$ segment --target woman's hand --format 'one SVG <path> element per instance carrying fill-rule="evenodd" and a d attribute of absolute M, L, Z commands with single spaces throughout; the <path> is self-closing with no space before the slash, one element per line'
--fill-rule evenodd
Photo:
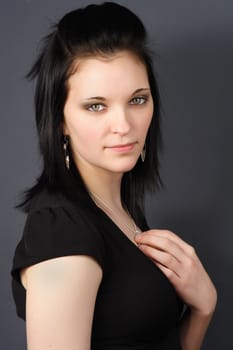
<path fill-rule="evenodd" d="M 188 244 L 171 231 L 158 229 L 153 229 L 142 233 L 135 236 L 135 240 L 139 245 L 139 249 L 152 260 L 167 277 L 173 285 L 181 299 L 188 305 L 193 313 L 204 316 L 211 315 L 214 311 L 217 299 L 217 295 L 215 287 L 196 254 L 194 248 Z"/>

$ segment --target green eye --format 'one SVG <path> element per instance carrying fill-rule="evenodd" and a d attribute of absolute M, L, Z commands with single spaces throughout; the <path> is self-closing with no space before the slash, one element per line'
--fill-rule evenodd
<path fill-rule="evenodd" d="M 101 104 L 91 104 L 93 105 L 89 105 L 87 108 L 88 111 L 95 112 L 99 112 L 103 110 L 104 108 L 105 107 Z"/>
<path fill-rule="evenodd" d="M 147 102 L 148 98 L 147 96 L 140 96 L 133 98 L 130 102 L 130 104 L 139 105 L 141 105 Z"/>

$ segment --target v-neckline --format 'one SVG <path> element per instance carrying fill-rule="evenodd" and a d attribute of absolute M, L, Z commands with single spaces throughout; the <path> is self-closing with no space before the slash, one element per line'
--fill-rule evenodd
<path fill-rule="evenodd" d="M 127 242 L 128 241 L 131 246 L 133 246 L 140 252 L 144 255 L 145 255 L 138 247 L 137 243 L 136 242 L 134 243 L 121 229 L 111 218 L 110 216 L 106 214 L 106 212 L 96 205 L 96 207 L 100 214 L 104 217 L 105 221 L 108 221 L 114 228 L 116 230 L 120 233 L 121 237 L 122 235 L 124 240 L 125 238 Z M 142 229 L 139 226 L 140 230 Z"/>
<path fill-rule="evenodd" d="M 100 214 L 104 218 L 106 222 L 110 223 L 113 227 L 113 228 L 119 232 L 119 237 L 122 237 L 122 240 L 125 240 L 129 246 L 131 246 L 134 251 L 139 253 L 138 254 L 142 257 L 143 257 L 143 261 L 150 265 L 151 266 L 158 272 L 159 272 L 168 283 L 174 289 L 171 282 L 169 280 L 165 275 L 152 260 L 151 258 L 150 258 L 139 249 L 136 243 L 133 243 L 128 237 L 116 224 L 101 208 L 96 205 L 97 210 Z M 180 306 L 180 302 L 183 304 L 182 300 L 179 298 L 177 294 L 176 295 Z"/>
<path fill-rule="evenodd" d="M 149 257 L 139 249 L 137 245 L 132 242 L 128 237 L 116 224 L 102 209 L 97 206 L 96 207 L 97 209 L 100 214 L 105 220 L 107 222 L 111 224 L 113 228 L 119 232 L 119 237 L 122 237 L 122 241 L 123 239 L 128 245 L 130 247 L 142 258 L 145 263 L 150 265 L 154 269 L 161 274 L 166 281 L 172 286 L 171 282 L 169 280 L 157 265 L 153 262 L 151 258 Z"/>

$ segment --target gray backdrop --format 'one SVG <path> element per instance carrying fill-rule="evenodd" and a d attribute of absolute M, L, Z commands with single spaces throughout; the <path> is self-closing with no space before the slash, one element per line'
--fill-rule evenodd
<path fill-rule="evenodd" d="M 161 158 L 161 172 L 166 185 L 165 189 L 147 201 L 147 210 L 149 222 L 153 227 L 170 229 L 194 245 L 218 289 L 218 306 L 203 348 L 209 350 L 232 349 L 231 330 L 233 285 L 232 280 L 232 247 L 233 243 L 232 228 L 232 201 L 233 189 L 232 180 L 233 168 L 232 164 L 233 90 L 233 2 L 225 0 L 175 0 L 136 1 L 118 1 L 128 6 L 139 14 L 144 21 L 151 35 L 151 39 L 158 54 L 156 68 L 158 73 L 164 111 L 162 131 L 164 136 L 165 148 Z M 40 160 L 38 155 L 33 110 L 33 84 L 25 83 L 23 76 L 35 57 L 38 41 L 48 30 L 49 25 L 67 11 L 90 2 L 69 0 L 1 0 L 0 22 L 1 50 L 1 132 L 0 142 L 1 162 L 1 233 L 0 238 L 1 276 L 0 349 L 26 349 L 25 340 L 25 324 L 16 315 L 10 288 L 9 274 L 14 249 L 21 235 L 25 217 L 13 208 L 20 190 L 32 184 L 39 172 Z"/>

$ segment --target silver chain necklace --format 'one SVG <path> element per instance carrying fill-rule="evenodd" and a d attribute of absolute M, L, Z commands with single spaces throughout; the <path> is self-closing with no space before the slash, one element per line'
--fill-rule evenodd
<path fill-rule="evenodd" d="M 141 231 L 136 225 L 133 219 L 127 209 L 127 213 L 134 227 L 133 229 L 127 224 L 123 222 L 122 224 L 122 218 L 120 218 L 108 204 L 101 198 L 95 193 L 91 191 L 89 191 L 90 194 L 96 205 L 99 206 L 98 202 L 100 202 L 107 212 L 113 213 L 115 216 L 123 226 L 129 230 L 134 233 L 134 235 L 141 233 Z M 110 216 L 111 218 L 111 215 Z"/>

